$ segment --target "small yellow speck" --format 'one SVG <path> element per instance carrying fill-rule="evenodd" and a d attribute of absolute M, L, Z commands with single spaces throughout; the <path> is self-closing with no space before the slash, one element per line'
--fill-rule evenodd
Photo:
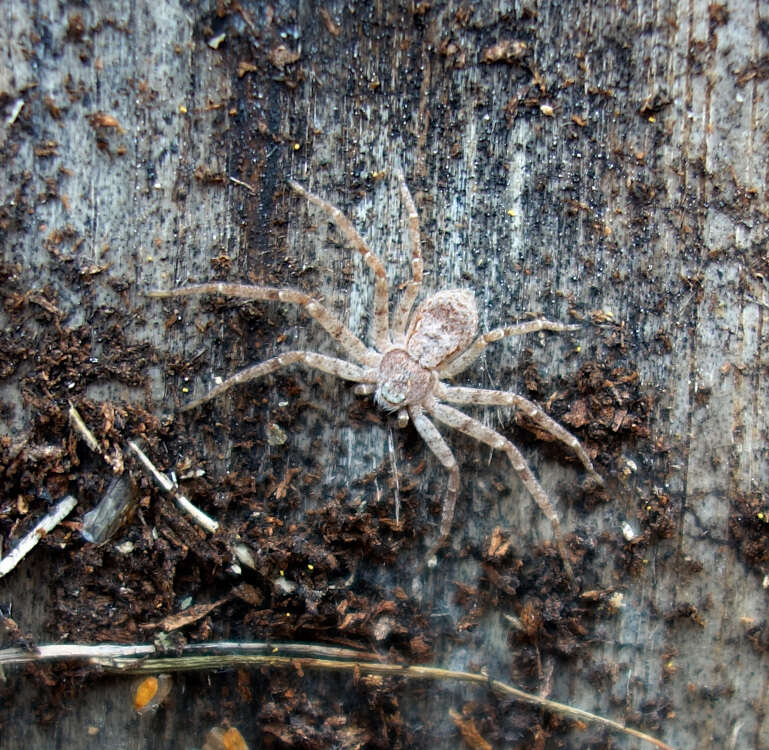
<path fill-rule="evenodd" d="M 301 146 L 301 144 L 299 143 L 294 143 L 293 145 L 293 149 L 296 151 L 300 150 Z"/>
<path fill-rule="evenodd" d="M 765 517 L 763 512 L 759 512 L 757 515 L 758 519 L 763 521 Z"/>
<path fill-rule="evenodd" d="M 187 110 L 186 106 L 182 104 L 182 105 L 179 106 L 179 110 L 178 110 L 180 114 L 187 114 Z"/>
<path fill-rule="evenodd" d="M 310 571 L 314 570 L 314 566 L 312 564 L 308 564 L 307 567 Z"/>
<path fill-rule="evenodd" d="M 517 214 L 516 213 L 513 209 L 508 209 L 507 212 L 508 216 L 513 217 Z"/>
<path fill-rule="evenodd" d="M 288 613 L 287 611 L 286 616 L 288 618 L 292 617 L 291 616 L 291 613 Z"/>
<path fill-rule="evenodd" d="M 146 261 L 148 262 L 152 262 L 154 261 L 154 257 L 151 255 L 150 255 L 146 257 Z"/>
<path fill-rule="evenodd" d="M 280 575 L 280 576 L 284 576 L 284 571 L 282 570 L 279 571 Z"/>
<path fill-rule="evenodd" d="M 642 562 L 645 566 L 646 565 L 649 563 L 648 559 L 643 559 Z"/>
<path fill-rule="evenodd" d="M 648 119 L 648 120 L 650 123 L 654 123 L 656 122 L 656 118 L 654 116 L 650 116 Z"/>
<path fill-rule="evenodd" d="M 182 393 L 186 393 L 185 394 L 189 393 L 189 388 L 185 387 L 182 387 Z"/>

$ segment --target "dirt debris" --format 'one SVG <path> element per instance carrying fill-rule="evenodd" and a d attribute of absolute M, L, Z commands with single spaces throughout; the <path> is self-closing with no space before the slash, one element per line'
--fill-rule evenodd
<path fill-rule="evenodd" d="M 186 643 L 233 639 L 273 639 L 315 642 L 376 651 L 387 660 L 410 665 L 433 661 L 440 641 L 467 638 L 489 615 L 507 613 L 513 681 L 536 690 L 546 683 L 551 661 L 573 661 L 586 652 L 600 619 L 611 615 L 610 593 L 582 599 L 571 587 L 555 547 L 548 543 L 522 554 L 509 531 L 498 529 L 477 549 L 471 545 L 460 553 L 479 561 L 481 573 L 475 585 L 457 584 L 455 602 L 463 613 L 457 621 L 432 618 L 432 608 L 399 586 L 391 590 L 375 583 L 377 567 L 398 565 L 428 532 L 424 493 L 416 479 L 425 465 L 408 464 L 400 480 L 401 518 L 394 521 L 390 495 L 377 489 L 393 481 L 387 464 L 328 496 L 312 467 L 294 467 L 277 460 L 255 473 L 248 463 L 220 478 L 215 457 L 205 446 L 226 428 L 211 407 L 173 421 L 160 419 L 135 403 L 89 399 L 87 389 L 96 382 L 114 382 L 146 393 L 146 371 L 159 357 L 149 346 L 131 341 L 131 310 L 101 309 L 88 323 L 68 328 L 55 295 L 49 289 L 25 290 L 14 284 L 14 269 L 4 269 L 9 284 L 3 302 L 15 333 L 1 338 L 4 378 L 17 377 L 25 408 L 34 415 L 24 436 L 0 439 L 0 533 L 15 539 L 55 500 L 70 491 L 79 499 L 77 519 L 97 505 L 117 474 L 129 473 L 139 502 L 112 539 L 100 546 L 84 542 L 79 519 L 64 523 L 40 544 L 51 565 L 49 637 L 70 641 L 134 643 L 159 638 L 172 650 Z M 319 701 L 307 695 L 300 675 L 246 673 L 246 692 L 267 690 L 272 699 L 261 704 L 259 719 L 264 747 L 403 747 L 419 741 L 412 719 L 401 713 L 398 694 L 410 688 L 391 678 L 352 678 L 355 691 L 340 676 L 337 697 Z M 648 439 L 648 403 L 633 372 L 586 363 L 573 382 L 564 381 L 546 389 L 533 369 L 526 375 L 531 394 L 579 435 L 603 472 L 612 474 L 630 438 Z M 569 730 L 570 722 L 517 706 L 511 723 L 508 702 L 489 699 L 466 705 L 446 724 L 477 743 L 524 745 Z M 126 447 L 128 439 L 139 439 L 159 469 L 176 474 L 188 499 L 221 522 L 218 532 L 210 535 L 191 523 L 142 471 Z M 30 669 L 41 688 L 39 720 L 52 721 L 69 695 L 94 677 L 65 666 Z M 286 379 L 292 406 L 280 406 L 270 417 L 289 435 L 307 394 Z M 266 440 L 246 416 L 231 432 L 234 450 L 250 454 Z M 586 574 L 594 549 L 575 533 L 566 539 L 578 577 Z M 168 375 L 183 381 L 206 364 L 204 359 L 166 361 Z M 97 439 L 95 453 L 69 424 L 72 404 Z M 254 562 L 254 570 L 232 571 L 231 547 L 245 544 Z M 349 416 L 358 423 L 383 420 L 369 405 L 356 401 Z M 647 543 L 666 537 L 661 521 L 651 520 Z M 254 313 L 239 309 L 232 325 L 250 325 Z M 314 509 L 297 513 L 307 493 L 312 491 Z M 539 440 L 548 438 L 531 425 L 522 425 Z M 594 502 L 606 501 L 593 491 Z"/>

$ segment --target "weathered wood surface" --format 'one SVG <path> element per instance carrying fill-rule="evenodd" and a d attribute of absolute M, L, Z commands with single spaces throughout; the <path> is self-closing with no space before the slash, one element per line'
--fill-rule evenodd
<path fill-rule="evenodd" d="M 393 286 L 407 279 L 408 263 L 393 169 L 402 165 L 415 196 L 423 227 L 427 289 L 466 285 L 477 292 L 484 328 L 531 311 L 566 320 L 570 307 L 585 316 L 600 309 L 625 337 L 615 363 L 636 371 L 655 398 L 651 434 L 668 453 L 640 456 L 631 442 L 624 452 L 639 468 L 626 482 L 609 476 L 610 504 L 590 511 L 569 502 L 580 474 L 529 442 L 524 449 L 537 475 L 560 504 L 564 528 L 597 541 L 590 587 L 616 586 L 624 592 L 624 608 L 600 623 L 586 659 L 555 670 L 550 696 L 621 720 L 657 710 L 662 720 L 657 734 L 677 748 L 769 748 L 769 660 L 746 639 L 747 629 L 767 618 L 766 567 L 749 569 L 729 535 L 729 516 L 738 495 L 762 494 L 767 470 L 766 430 L 767 180 L 769 14 L 759 3 L 532 2 L 378 4 L 246 3 L 217 14 L 217 4 L 96 2 L 85 6 L 5 0 L 0 6 L 3 166 L 4 260 L 22 263 L 29 290 L 52 284 L 70 326 L 90 320 L 98 307 L 127 304 L 138 312 L 132 337 L 187 358 L 205 347 L 215 374 L 226 374 L 284 347 L 334 352 L 333 345 L 297 312 L 265 308 L 273 334 L 237 336 L 223 320 L 200 336 L 194 321 L 207 319 L 194 300 L 181 307 L 184 324 L 165 329 L 166 306 L 141 296 L 149 289 L 213 277 L 212 258 L 230 256 L 229 278 L 296 286 L 323 296 L 361 334 L 370 318 L 373 282 L 357 256 L 325 239 L 326 222 L 285 188 L 290 176 L 342 207 L 385 259 Z M 97 726 L 102 747 L 189 747 L 199 743 L 212 718 L 184 696 L 149 731 L 129 717 L 125 682 L 106 680 L 84 691 L 53 727 L 34 723 L 34 697 L 23 689 L 0 739 L 2 748 L 87 746 L 87 727 Z M 390 460 L 387 426 L 347 424 L 356 400 L 349 388 L 328 378 L 291 374 L 319 406 L 289 426 L 286 465 L 324 464 L 310 505 Z M 500 457 L 451 435 L 463 474 L 455 550 L 503 525 L 523 549 L 550 537 L 549 527 Z M 585 357 L 605 356 L 605 327 L 587 324 L 578 338 L 545 338 L 496 344 L 463 382 L 521 390 L 520 354 L 527 346 L 548 382 L 573 375 Z M 656 487 L 671 499 L 676 533 L 654 544 L 638 577 L 618 576 L 612 563 L 624 520 L 638 528 L 639 501 Z M 501 613 L 486 616 L 471 634 L 436 646 L 437 661 L 455 668 L 484 665 L 507 677 L 509 624 Z M 0 598 L 24 629 L 45 641 L 45 572 L 32 559 L 0 585 Z M 450 554 L 420 584 L 433 613 L 456 618 L 455 581 L 476 585 L 478 565 Z M 438 688 L 404 696 L 404 711 L 440 728 L 440 742 L 462 746 L 446 710 L 471 694 Z M 153 371 L 151 393 L 105 384 L 88 396 L 143 401 L 156 413 L 171 413 L 182 385 Z M 225 424 L 245 412 L 260 431 L 286 395 L 277 377 L 266 405 L 250 404 L 245 390 L 220 401 L 215 412 Z M 421 487 L 439 491 L 444 472 L 412 436 L 394 434 L 394 455 L 404 473 L 426 460 Z M 68 284 L 46 238 L 69 224 L 82 244 L 58 248 L 79 269 L 110 264 L 88 284 Z M 505 39 L 527 42 L 526 65 L 480 62 L 484 49 Z M 28 419 L 13 379 L 0 383 L 2 400 L 15 406 L 2 430 L 19 433 Z M 17 213 L 18 195 L 41 196 L 51 178 L 68 200 L 32 200 L 33 213 Z M 410 570 L 381 570 L 380 584 L 413 586 Z M 281 70 L 267 59 L 279 43 L 301 55 Z M 195 169 L 235 177 L 254 189 L 194 178 Z M 506 117 L 505 105 L 527 87 L 534 104 Z M 235 457 L 221 430 L 218 470 L 226 473 Z M 92 126 L 87 118 L 100 111 L 115 118 L 122 129 Z M 699 618 L 665 618 L 681 604 L 694 604 Z M 597 664 L 614 676 L 598 685 L 590 679 Z M 570 736 L 574 748 L 598 734 L 589 729 Z M 311 692 L 337 683 L 308 675 Z M 509 424 L 509 415 L 489 413 L 488 424 Z M 117 294 L 109 278 L 128 281 L 127 294 Z M 320 15 L 323 7 L 340 31 L 332 34 Z M 321 436 L 329 455 L 310 456 Z M 56 141 L 55 154 L 41 157 L 46 141 Z M 243 61 L 256 68 L 238 77 Z M 638 745 L 616 737 L 617 748 Z M 216 49 L 206 42 L 225 32 Z M 24 106 L 10 123 L 16 101 Z"/>

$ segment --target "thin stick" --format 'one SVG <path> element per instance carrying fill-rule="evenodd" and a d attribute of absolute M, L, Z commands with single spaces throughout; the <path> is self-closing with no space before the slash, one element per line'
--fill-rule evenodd
<path fill-rule="evenodd" d="M 177 486 L 168 477 L 155 467 L 149 458 L 134 442 L 129 440 L 128 445 L 138 458 L 145 469 L 167 494 L 171 496 L 179 509 L 186 514 L 197 524 L 209 533 L 214 533 L 219 529 L 220 524 L 197 507 L 178 491 Z M 229 549 L 236 559 L 244 566 L 252 569 L 256 566 L 253 557 L 248 547 L 243 544 L 232 544 Z"/>
<path fill-rule="evenodd" d="M 163 651 L 153 644 L 61 644 L 38 645 L 33 652 L 22 648 L 0 649 L 0 666 L 38 662 L 61 662 L 84 661 L 101 666 L 108 664 L 115 668 L 130 659 L 143 659 L 155 655 L 163 655 Z M 187 643 L 181 652 L 185 656 L 198 656 L 205 655 L 211 657 L 222 654 L 232 659 L 262 653 L 272 656 L 276 654 L 318 657 L 336 659 L 350 659 L 360 661 L 380 661 L 380 656 L 374 652 L 315 644 L 289 643 L 264 641 L 250 642 L 239 642 L 224 641 L 208 643 Z"/>
<path fill-rule="evenodd" d="M 96 438 L 87 426 L 73 403 L 69 400 L 69 410 L 68 414 L 71 425 L 80 435 L 92 451 L 100 455 L 104 454 Z"/>
<path fill-rule="evenodd" d="M 253 194 L 256 194 L 256 190 L 252 186 L 247 183 L 240 180 L 234 177 L 230 176 L 229 179 L 231 182 L 235 184 L 245 188 Z"/>
<path fill-rule="evenodd" d="M 597 724 L 644 741 L 662 750 L 674 750 L 671 746 L 645 733 L 604 717 L 524 691 L 483 674 L 458 671 L 426 666 L 402 665 L 362 661 L 354 650 L 337 649 L 309 644 L 254 643 L 250 644 L 198 644 L 185 648 L 185 655 L 147 658 L 150 653 L 157 652 L 154 646 L 146 645 L 124 646 L 96 646 L 70 645 L 39 646 L 36 654 L 19 649 L 0 650 L 0 665 L 41 660 L 66 660 L 83 659 L 106 672 L 128 674 L 140 674 L 177 671 L 196 671 L 249 666 L 261 666 L 289 669 L 313 669 L 329 671 L 346 671 L 367 675 L 381 675 L 411 679 L 445 680 L 472 683 L 488 688 L 500 695 L 508 696 L 567 717 Z M 225 646 L 222 654 L 191 654 L 190 650 L 218 650 L 216 646 Z M 326 658 L 346 655 L 345 651 L 356 655 L 352 659 Z"/>
<path fill-rule="evenodd" d="M 215 533 L 219 527 L 219 523 L 192 504 L 186 497 L 176 490 L 175 484 L 164 474 L 158 470 L 144 452 L 133 441 L 129 440 L 128 445 L 138 458 L 147 471 L 167 494 L 171 495 L 178 507 L 185 513 L 197 524 L 210 533 Z"/>
<path fill-rule="evenodd" d="M 42 518 L 36 525 L 17 545 L 9 554 L 0 561 L 0 579 L 8 573 L 37 545 L 41 538 L 52 531 L 72 510 L 78 502 L 72 495 L 66 495 L 54 508 L 50 513 Z"/>

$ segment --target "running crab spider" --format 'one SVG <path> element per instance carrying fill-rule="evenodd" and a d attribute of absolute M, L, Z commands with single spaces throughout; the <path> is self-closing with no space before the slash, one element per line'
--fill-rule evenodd
<path fill-rule="evenodd" d="M 384 266 L 343 213 L 334 206 L 291 180 L 292 189 L 324 212 L 375 275 L 375 285 L 372 330 L 373 346 L 367 346 L 324 306 L 307 294 L 296 289 L 217 282 L 149 292 L 151 297 L 173 297 L 208 293 L 262 301 L 277 301 L 299 305 L 332 336 L 347 358 L 341 359 L 309 351 L 289 351 L 238 372 L 184 408 L 189 410 L 218 396 L 233 387 L 296 363 L 357 383 L 356 394 L 373 394 L 376 404 L 384 410 L 397 413 L 398 426 L 405 427 L 409 420 L 449 474 L 447 489 L 442 508 L 439 536 L 424 559 L 434 566 L 436 554 L 450 534 L 460 482 L 458 464 L 450 448 L 434 424 L 433 419 L 506 454 L 520 480 L 551 523 L 555 539 L 567 573 L 571 576 L 571 566 L 561 534 L 557 511 L 513 442 L 451 405 L 513 407 L 534 424 L 568 447 L 581 461 L 592 484 L 604 484 L 579 440 L 545 413 L 539 406 L 519 395 L 505 391 L 451 386 L 441 382 L 464 371 L 491 343 L 506 337 L 541 331 L 573 331 L 580 327 L 537 318 L 477 335 L 478 316 L 474 293 L 465 289 L 442 290 L 428 297 L 413 310 L 424 276 L 417 210 L 401 171 L 397 175 L 406 215 L 405 221 L 410 244 L 412 276 L 407 283 L 390 322 L 388 285 Z"/>

